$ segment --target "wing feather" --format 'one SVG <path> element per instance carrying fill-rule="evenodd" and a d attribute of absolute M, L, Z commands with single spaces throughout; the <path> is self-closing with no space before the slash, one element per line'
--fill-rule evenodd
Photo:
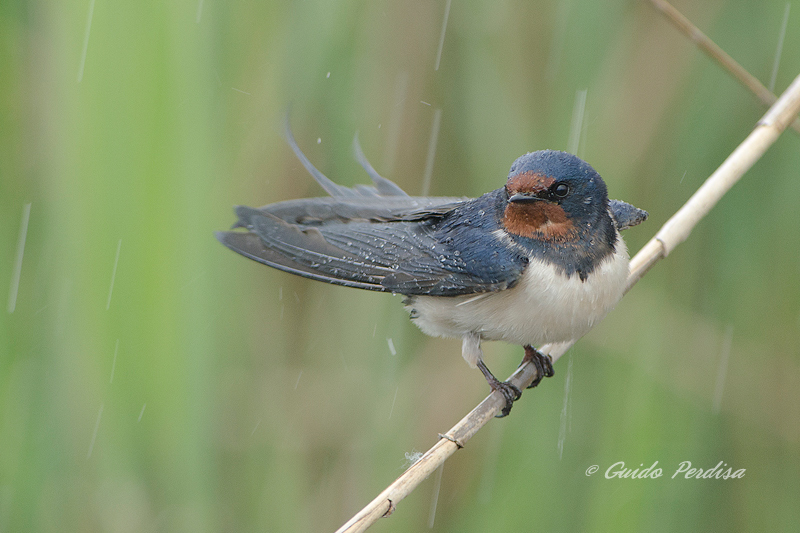
<path fill-rule="evenodd" d="M 290 146 L 305 167 L 330 197 L 291 200 L 254 208 L 240 206 L 236 208 L 238 219 L 232 229 L 243 228 L 248 231 L 217 232 L 216 236 L 224 245 L 246 257 L 281 270 L 312 279 L 356 288 L 413 295 L 451 296 L 500 290 L 514 285 L 527 264 L 527 259 L 501 242 L 490 230 L 497 228 L 498 221 L 484 215 L 496 209 L 499 190 L 477 199 L 438 197 L 410 197 L 394 183 L 378 174 L 366 160 L 355 139 L 354 146 L 357 159 L 371 177 L 374 187 L 361 185 L 351 188 L 336 184 L 315 168 L 298 147 L 287 124 L 286 135 Z"/>
<path fill-rule="evenodd" d="M 245 228 L 261 242 L 259 247 L 252 240 L 242 241 L 230 236 L 241 234 L 236 232 L 221 233 L 217 236 L 225 245 L 246 256 L 277 268 L 307 277 L 341 285 L 409 295 L 421 294 L 450 296 L 500 290 L 514 285 L 527 263 L 527 258 L 500 243 L 498 239 L 458 210 L 485 213 L 475 202 L 488 201 L 482 198 L 466 203 L 460 202 L 446 211 L 435 209 L 425 217 L 417 213 L 407 221 L 402 214 L 392 220 L 371 221 L 362 219 L 350 220 L 332 219 L 316 224 L 290 223 L 264 210 L 241 206 L 236 208 L 239 220 L 235 226 Z M 453 224 L 459 224 L 459 231 L 453 231 Z"/>

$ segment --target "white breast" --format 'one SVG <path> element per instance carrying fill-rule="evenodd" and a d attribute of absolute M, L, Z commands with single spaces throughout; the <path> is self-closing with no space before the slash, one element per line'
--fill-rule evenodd
<path fill-rule="evenodd" d="M 416 296 L 405 307 L 410 311 L 415 310 L 415 323 L 428 335 L 464 339 L 463 356 L 472 367 L 481 359 L 480 340 L 501 340 L 512 344 L 537 346 L 546 343 L 567 341 L 582 336 L 605 316 L 622 297 L 628 273 L 628 251 L 618 234 L 615 253 L 608 256 L 582 281 L 576 273 L 569 278 L 544 261 L 531 259 L 520 280 L 513 288 L 495 292 L 453 297 Z"/>

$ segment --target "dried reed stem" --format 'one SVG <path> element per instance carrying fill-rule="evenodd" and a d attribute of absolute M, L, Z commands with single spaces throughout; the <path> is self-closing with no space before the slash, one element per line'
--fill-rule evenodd
<path fill-rule="evenodd" d="M 741 177 L 766 151 L 800 112 L 800 75 L 789 87 L 758 123 L 755 129 L 639 252 L 631 261 L 627 290 L 631 288 L 654 264 L 668 255 L 675 247 L 686 239 L 694 227 Z M 439 441 L 393 483 L 337 531 L 337 533 L 354 533 L 364 531 L 381 517 L 391 514 L 398 502 L 409 494 L 502 409 L 505 402 L 500 392 L 493 392 L 444 435 L 440 435 Z M 527 363 L 519 368 L 508 380 L 522 390 L 533 381 L 537 374 L 534 364 Z M 555 360 L 564 354 L 576 341 L 555 345 L 546 345 L 540 349 L 545 353 L 549 353 Z"/>
<path fill-rule="evenodd" d="M 756 95 L 759 100 L 767 107 L 772 106 L 778 98 L 754 76 L 752 75 L 698 28 L 673 6 L 665 0 L 650 0 L 654 7 L 660 11 L 673 25 L 688 37 L 704 52 L 726 70 L 743 85 Z M 800 132 L 800 121 L 794 116 L 791 125 L 794 130 Z"/>

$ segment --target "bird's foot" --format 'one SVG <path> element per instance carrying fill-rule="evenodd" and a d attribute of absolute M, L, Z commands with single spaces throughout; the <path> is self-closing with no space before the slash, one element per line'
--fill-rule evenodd
<path fill-rule="evenodd" d="M 496 417 L 501 418 L 507 416 L 510 412 L 514 402 L 520 398 L 522 393 L 519 388 L 507 381 L 503 382 L 497 381 L 496 385 L 492 388 L 501 392 L 506 400 L 506 405 Z M 492 386 L 491 382 L 489 386 Z"/>
<path fill-rule="evenodd" d="M 530 345 L 524 346 L 525 355 L 520 365 L 521 366 L 527 362 L 534 364 L 537 370 L 537 378 L 526 388 L 533 388 L 537 386 L 544 377 L 552 377 L 554 374 L 554 370 L 552 364 L 552 358 L 548 355 L 544 355 Z"/>
<path fill-rule="evenodd" d="M 508 415 L 513 406 L 513 402 L 519 399 L 522 393 L 518 387 L 507 381 L 502 382 L 494 376 L 482 360 L 479 360 L 477 364 L 478 367 L 484 375 L 492 391 L 498 391 L 505 397 L 506 405 L 496 417 L 500 418 Z"/>

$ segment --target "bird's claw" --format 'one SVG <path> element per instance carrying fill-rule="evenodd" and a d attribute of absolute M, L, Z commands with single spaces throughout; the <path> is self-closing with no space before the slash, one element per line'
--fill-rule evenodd
<path fill-rule="evenodd" d="M 521 365 L 529 361 L 534 364 L 537 370 L 537 378 L 526 388 L 533 388 L 537 386 L 544 377 L 552 377 L 554 373 L 551 356 L 543 354 L 531 346 L 525 346 L 525 355 L 521 364 Z"/>
<path fill-rule="evenodd" d="M 502 410 L 496 417 L 501 418 L 507 416 L 510 412 L 514 402 L 520 398 L 522 393 L 518 387 L 507 381 L 503 382 L 499 381 L 489 370 L 483 361 L 479 359 L 477 366 L 484 375 L 492 391 L 499 391 L 505 399 L 506 403 Z"/>
<path fill-rule="evenodd" d="M 488 369 L 483 361 L 479 360 L 477 364 L 493 391 L 499 391 L 505 399 L 506 403 L 504 407 L 496 417 L 501 418 L 507 416 L 513 407 L 513 403 L 521 397 L 522 392 L 518 387 L 508 381 L 502 382 L 497 379 Z M 552 362 L 552 358 L 548 355 L 544 355 L 529 345 L 524 347 L 525 351 L 525 355 L 520 365 L 521 366 L 527 362 L 531 362 L 536 367 L 537 373 L 537 378 L 526 388 L 532 388 L 537 386 L 544 377 L 552 377 L 554 373 Z"/>
<path fill-rule="evenodd" d="M 492 388 L 492 389 L 500 392 L 504 397 L 506 401 L 506 404 L 499 414 L 496 415 L 497 418 L 501 418 L 507 416 L 510 412 L 514 402 L 521 397 L 522 393 L 518 387 L 507 381 L 503 382 L 498 381 Z"/>

